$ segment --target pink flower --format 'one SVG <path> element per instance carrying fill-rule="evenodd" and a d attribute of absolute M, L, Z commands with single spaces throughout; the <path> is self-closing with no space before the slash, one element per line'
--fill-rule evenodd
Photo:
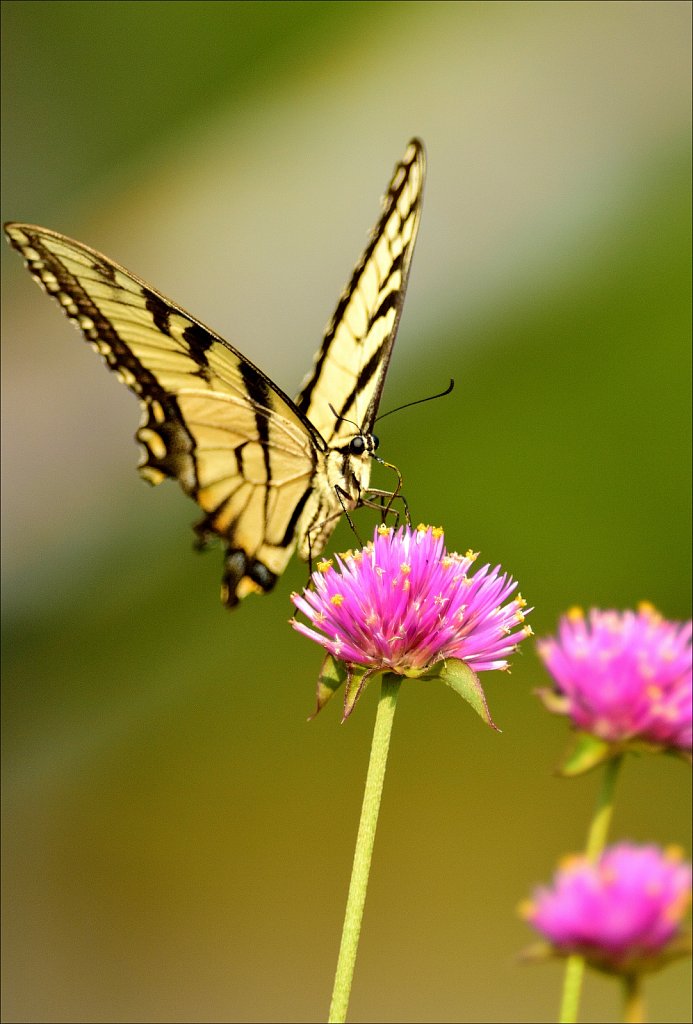
<path fill-rule="evenodd" d="M 376 528 L 373 541 L 362 550 L 336 558 L 337 567 L 323 562 L 312 576 L 312 588 L 291 596 L 296 608 L 307 617 L 309 624 L 291 620 L 295 629 L 324 647 L 334 659 L 361 669 L 362 677 L 385 671 L 407 676 L 420 676 L 447 659 L 463 660 L 474 672 L 508 668 L 508 658 L 531 629 L 523 625 L 525 602 L 520 595 L 510 598 L 518 585 L 510 577 L 487 565 L 471 576 L 467 574 L 476 556 L 471 551 L 463 556 L 445 551 L 443 530 L 420 525 L 416 530 L 405 526 L 395 531 L 385 527 Z"/>
<path fill-rule="evenodd" d="M 677 955 L 683 951 L 681 923 L 691 897 L 691 865 L 683 861 L 681 850 L 671 848 L 665 851 L 654 845 L 639 846 L 624 842 L 607 848 L 596 863 L 583 856 L 568 858 L 555 874 L 551 887 L 539 887 L 521 911 L 525 919 L 545 937 L 559 956 L 581 953 L 594 966 L 610 972 L 634 973 L 655 967 L 674 955 L 674 947 L 678 946 Z"/>
<path fill-rule="evenodd" d="M 544 639 L 538 643 L 538 652 L 556 682 L 557 693 L 540 692 L 548 709 L 570 716 L 576 727 L 610 743 L 639 741 L 667 748 L 691 750 L 691 622 L 682 624 L 666 621 L 648 604 L 642 603 L 637 611 L 624 612 L 591 610 L 587 621 L 579 608 L 569 612 L 560 622 L 558 637 Z"/>

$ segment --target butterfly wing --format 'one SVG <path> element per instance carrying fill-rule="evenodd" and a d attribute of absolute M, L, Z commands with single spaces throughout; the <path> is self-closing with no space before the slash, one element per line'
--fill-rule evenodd
<path fill-rule="evenodd" d="M 354 423 L 360 433 L 370 433 L 375 419 L 401 313 L 421 210 L 425 172 L 425 152 L 421 140 L 413 139 L 395 170 L 383 203 L 382 215 L 371 233 L 368 244 L 351 277 L 328 326 L 312 372 L 305 382 L 297 401 L 298 408 L 314 425 L 330 446 L 336 447 L 340 441 L 354 434 Z"/>
<path fill-rule="evenodd" d="M 296 526 L 314 491 L 314 479 L 324 460 L 325 442 L 290 400 L 267 376 L 224 340 L 138 278 L 91 248 L 48 229 L 22 224 L 5 226 L 11 244 L 22 254 L 33 277 L 58 303 L 124 384 L 139 397 L 143 409 L 142 422 L 136 436 L 144 448 L 140 472 L 152 484 L 172 476 L 203 510 L 206 516 L 196 528 L 203 539 L 214 533 L 228 544 L 221 596 L 230 607 L 250 591 L 268 591 L 286 566 L 295 545 Z"/>

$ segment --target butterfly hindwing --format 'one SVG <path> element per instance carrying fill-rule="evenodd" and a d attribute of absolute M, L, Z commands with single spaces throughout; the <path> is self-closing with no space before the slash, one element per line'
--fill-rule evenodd
<path fill-rule="evenodd" d="M 24 224 L 5 225 L 11 244 L 22 254 L 31 273 L 142 404 L 142 420 L 136 436 L 144 449 L 139 471 L 151 484 L 174 477 L 205 514 L 196 527 L 202 542 L 215 534 L 227 544 L 222 596 L 229 607 L 250 592 L 269 591 L 285 568 L 297 543 L 301 557 L 319 555 L 343 510 L 356 507 L 369 483 L 372 426 L 398 323 L 419 218 L 424 174 L 423 147 L 415 139 L 398 165 L 384 201 L 384 211 L 330 323 L 312 373 L 296 404 L 266 375 L 226 341 L 134 275 L 91 248 L 48 229 Z M 356 426 L 367 442 L 363 453 L 355 454 L 351 446 Z"/>

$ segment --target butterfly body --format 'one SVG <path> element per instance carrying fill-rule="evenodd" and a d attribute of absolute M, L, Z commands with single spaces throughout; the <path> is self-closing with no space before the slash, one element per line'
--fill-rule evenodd
<path fill-rule="evenodd" d="M 202 543 L 219 536 L 227 544 L 221 597 L 230 608 L 249 593 L 270 591 L 296 548 L 303 560 L 321 554 L 341 514 L 362 504 L 369 486 L 372 457 L 377 444 L 372 430 L 398 323 L 419 219 L 424 173 L 423 145 L 413 139 L 397 167 L 384 202 L 384 210 L 330 322 L 314 367 L 295 403 L 271 379 L 229 343 L 142 280 L 98 252 L 55 231 L 26 224 L 5 225 L 11 244 L 22 254 L 31 273 L 140 402 L 143 416 L 136 437 L 143 449 L 139 472 L 152 485 L 174 477 L 205 515 L 195 528 Z"/>

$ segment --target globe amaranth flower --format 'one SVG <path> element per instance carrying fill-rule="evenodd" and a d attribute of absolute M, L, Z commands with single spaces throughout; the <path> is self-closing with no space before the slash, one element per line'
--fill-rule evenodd
<path fill-rule="evenodd" d="M 692 684 L 691 622 L 684 624 L 666 621 L 651 605 L 642 603 L 637 610 L 624 612 L 591 610 L 587 618 L 576 608 L 561 619 L 558 636 L 538 641 L 538 652 L 556 683 L 556 691 L 538 691 L 548 709 L 569 716 L 577 728 L 621 749 L 628 745 L 647 744 L 659 749 L 691 752 L 691 706 Z"/>
<path fill-rule="evenodd" d="M 691 899 L 691 864 L 685 862 L 679 848 L 664 850 L 655 845 L 639 845 L 623 842 L 607 848 L 594 863 L 585 856 L 568 857 L 555 874 L 551 887 L 538 887 L 530 901 L 521 906 L 521 914 L 549 943 L 553 955 L 566 956 L 577 953 L 584 956 L 591 965 L 609 973 L 634 974 L 658 968 L 669 960 L 688 952 L 688 936 L 682 928 L 682 920 Z"/>
<path fill-rule="evenodd" d="M 473 672 L 508 668 L 508 660 L 520 640 L 532 631 L 523 625 L 526 602 L 519 595 L 512 597 L 518 583 L 488 564 L 470 576 L 469 570 L 476 556 L 472 551 L 463 556 L 445 551 L 443 530 L 423 526 L 393 530 L 384 526 L 376 528 L 373 540 L 363 550 L 336 557 L 336 567 L 325 561 L 312 576 L 312 587 L 291 596 L 296 608 L 307 617 L 309 624 L 291 620 L 295 629 L 324 647 L 331 657 L 346 666 L 348 680 L 355 676 L 359 680 L 358 693 L 371 675 L 382 671 L 415 677 L 431 673 L 433 666 L 462 661 Z M 354 700 L 344 710 L 350 713 Z"/>

